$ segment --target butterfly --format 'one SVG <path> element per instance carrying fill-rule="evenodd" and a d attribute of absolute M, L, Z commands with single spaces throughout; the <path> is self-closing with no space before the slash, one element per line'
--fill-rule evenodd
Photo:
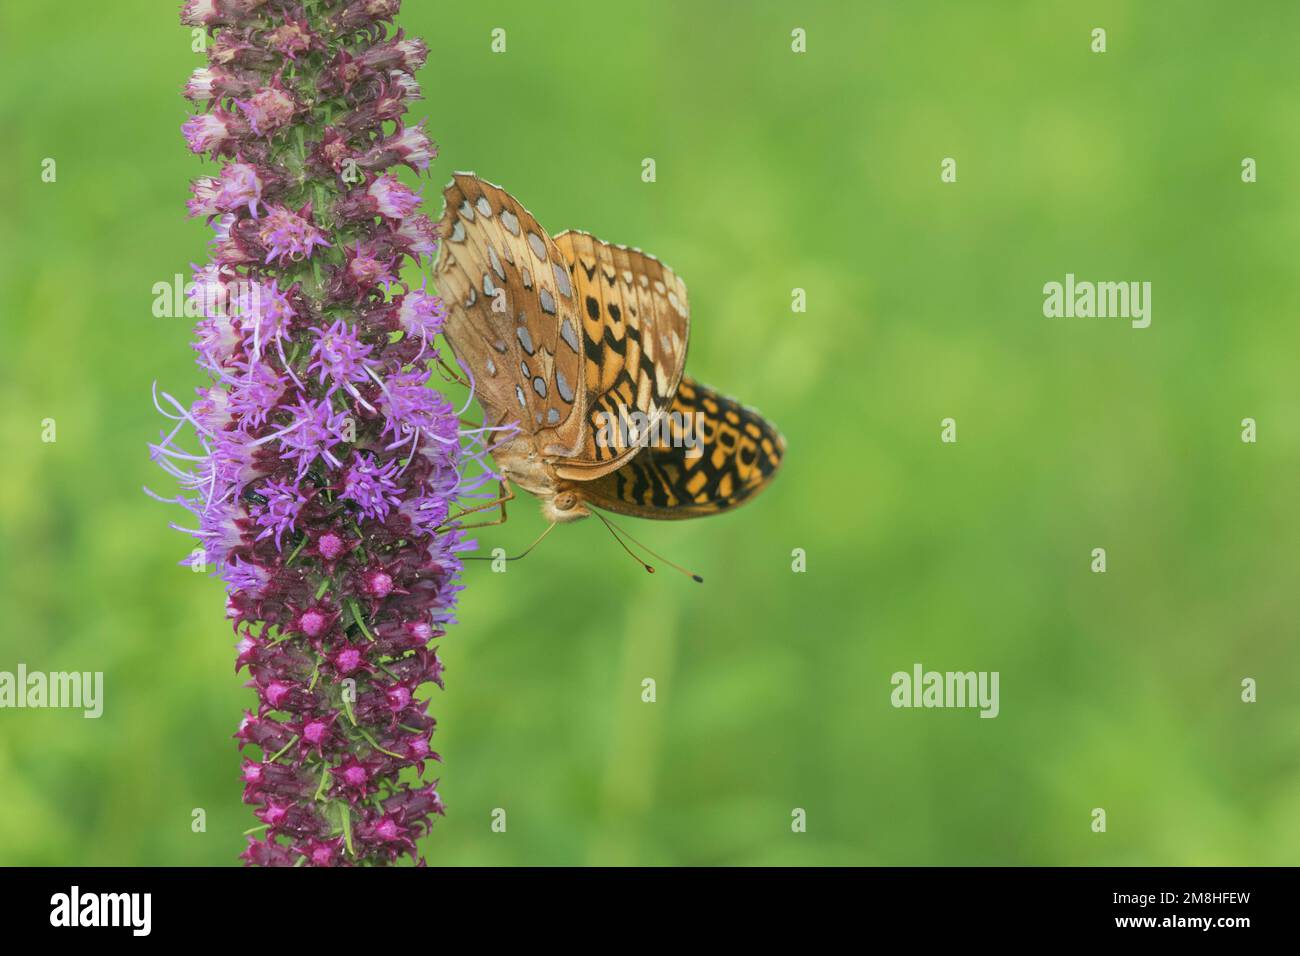
<path fill-rule="evenodd" d="M 655 257 L 572 230 L 551 237 L 511 194 L 471 173 L 457 173 L 444 190 L 445 208 L 439 228 L 441 251 L 434 275 L 448 312 L 443 335 L 469 379 L 489 427 L 518 426 L 490 452 L 504 483 L 513 483 L 538 498 L 549 528 L 590 516 L 592 508 L 643 518 L 682 519 L 724 512 L 750 499 L 769 484 L 782 462 L 786 441 L 759 413 L 684 375 L 690 320 L 686 285 Z"/>

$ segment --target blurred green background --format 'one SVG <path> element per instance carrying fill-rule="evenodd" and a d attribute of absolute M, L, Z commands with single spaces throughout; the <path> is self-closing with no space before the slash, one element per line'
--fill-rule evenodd
<path fill-rule="evenodd" d="M 705 575 L 706 585 L 637 570 L 594 521 L 562 529 L 505 575 L 470 566 L 457 625 L 442 642 L 448 689 L 434 694 L 447 816 L 421 846 L 433 864 L 1284 864 L 1300 859 L 1300 652 L 1297 648 L 1300 428 L 1297 419 L 1300 199 L 1295 45 L 1300 7 L 1278 3 L 750 3 L 409 3 L 399 23 L 433 48 L 416 111 L 442 146 L 426 191 L 435 216 L 452 169 L 471 169 L 513 191 L 552 232 L 575 226 L 658 254 L 686 279 L 693 303 L 692 374 L 763 409 L 788 437 L 788 463 L 770 491 L 735 514 L 685 523 L 628 522 L 650 545 Z M 180 396 L 198 383 L 186 321 L 152 318 L 152 286 L 204 259 L 207 229 L 183 215 L 188 180 L 211 170 L 183 148 L 181 84 L 199 62 L 170 2 L 119 0 L 59 16 L 30 1 L 0 7 L 0 155 L 5 173 L 0 272 L 0 669 L 104 670 L 107 707 L 98 722 L 63 711 L 0 711 L 0 864 L 233 864 L 253 819 L 241 802 L 233 730 L 253 695 L 240 687 L 219 583 L 176 566 L 190 542 L 165 524 L 185 515 L 145 498 L 141 485 L 168 488 L 145 454 L 161 423 L 150 403 L 151 381 Z M 889 675 L 912 667 L 1001 672 L 1001 716 L 891 708 Z M 1070 272 L 1082 279 L 1152 281 L 1153 323 L 1042 317 L 1042 286 Z M 480 541 L 515 552 L 543 527 L 531 500 Z M 1240 702 L 1242 677 L 1259 680 L 1259 703 Z M 1089 52 L 1091 28 L 1108 29 L 1108 53 Z M 1108 573 L 1089 573 L 1092 548 L 1108 549 Z M 1239 441 L 1245 416 L 1259 420 L 1259 443 Z M 960 441 L 940 444 L 940 419 L 952 416 Z M 942 158 L 958 160 L 958 182 L 940 183 Z M 1107 809 L 1108 833 L 1091 832 L 1091 808 Z M 507 30 L 507 53 L 489 52 L 492 28 Z M 807 549 L 807 573 L 791 573 L 791 549 Z M 1245 156 L 1258 160 L 1259 182 L 1240 181 Z M 807 313 L 791 313 L 792 288 L 807 289 Z M 57 183 L 40 182 L 43 158 L 58 160 Z M 191 833 L 191 809 L 207 810 L 207 833 Z M 642 158 L 657 160 L 657 183 L 640 181 Z M 807 30 L 807 54 L 791 53 L 793 28 Z M 792 809 L 807 810 L 807 833 L 791 833 Z M 658 681 L 657 703 L 640 702 L 645 677 Z M 57 443 L 41 442 L 42 419 L 57 420 Z M 507 833 L 489 828 L 496 807 L 508 811 Z"/>

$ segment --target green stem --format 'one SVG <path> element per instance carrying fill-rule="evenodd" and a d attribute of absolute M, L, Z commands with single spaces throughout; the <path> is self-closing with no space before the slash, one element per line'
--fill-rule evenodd
<path fill-rule="evenodd" d="M 307 542 L 308 536 L 304 535 L 291 553 L 285 563 L 285 567 L 292 565 L 292 564 Z"/>
<path fill-rule="evenodd" d="M 345 802 L 340 802 L 340 820 L 345 837 L 345 841 L 349 855 L 356 856 L 352 841 L 352 836 L 350 816 L 350 810 L 348 806 Z"/>
<path fill-rule="evenodd" d="M 351 611 L 354 620 L 362 632 L 369 641 L 373 642 L 375 639 L 366 626 L 361 616 L 359 609 L 355 600 L 348 599 L 347 603 Z"/>
<path fill-rule="evenodd" d="M 329 773 L 329 768 L 328 764 L 323 764 L 321 779 L 317 790 L 313 798 L 318 801 L 321 799 L 327 784 Z"/>
<path fill-rule="evenodd" d="M 364 728 L 357 726 L 356 729 L 370 745 L 381 752 L 399 759 L 406 759 L 403 755 L 395 753 L 384 748 L 377 743 L 374 739 Z"/>
<path fill-rule="evenodd" d="M 269 763 L 275 763 L 299 738 L 297 734 L 294 734 L 293 736 L 283 748 L 267 761 Z"/>

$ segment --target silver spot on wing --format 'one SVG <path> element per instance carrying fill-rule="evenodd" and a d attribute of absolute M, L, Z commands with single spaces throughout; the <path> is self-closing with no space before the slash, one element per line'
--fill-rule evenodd
<path fill-rule="evenodd" d="M 560 294 L 567 298 L 572 295 L 572 289 L 569 274 L 560 264 L 552 263 L 553 269 L 559 290 Z"/>
<path fill-rule="evenodd" d="M 527 235 L 528 242 L 534 254 L 540 261 L 545 262 L 547 258 L 545 246 L 541 238 L 534 233 L 530 231 Z"/>
<path fill-rule="evenodd" d="M 569 317 L 567 316 L 562 320 L 561 331 L 561 336 L 565 343 L 570 347 L 573 352 L 578 353 L 580 349 L 580 345 L 576 331 Z"/>
<path fill-rule="evenodd" d="M 561 370 L 555 369 L 555 378 L 558 391 L 566 403 L 573 403 L 574 394 L 564 374 Z"/>
<path fill-rule="evenodd" d="M 533 355 L 535 350 L 530 333 L 526 325 L 520 325 L 517 329 L 517 334 L 520 344 L 528 355 Z M 526 377 L 528 372 L 525 372 Z"/>

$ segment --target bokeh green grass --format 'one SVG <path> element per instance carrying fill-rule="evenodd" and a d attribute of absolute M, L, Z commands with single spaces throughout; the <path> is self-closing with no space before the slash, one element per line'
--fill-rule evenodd
<path fill-rule="evenodd" d="M 433 47 L 418 110 L 443 148 L 427 189 L 432 205 L 452 169 L 472 169 L 514 191 L 551 230 L 576 227 L 653 251 L 680 272 L 692 291 L 692 374 L 761 407 L 788 436 L 788 463 L 769 493 L 728 517 L 635 528 L 648 543 L 703 573 L 707 585 L 638 571 L 595 522 L 564 528 L 505 575 L 470 567 L 458 625 L 443 641 L 448 684 L 435 698 L 447 815 L 422 848 L 439 864 L 1291 864 L 1300 856 L 1297 424 L 1300 191 L 1294 44 L 1300 13 L 1293 3 L 831 3 L 783 4 L 419 3 L 401 21 Z M 140 486 L 162 484 L 143 448 L 160 427 L 148 397 L 153 380 L 178 394 L 198 383 L 184 322 L 151 317 L 151 286 L 204 257 L 205 229 L 182 215 L 187 181 L 205 170 L 182 146 L 180 84 L 198 61 L 168 2 L 120 0 L 57 18 L 45 5 L 6 3 L 0 13 L 0 144 L 6 196 L 0 220 L 0 435 L 0 669 L 104 670 L 108 704 L 98 722 L 55 711 L 0 711 L 0 863 L 232 864 L 251 816 L 240 803 L 233 729 L 252 694 L 239 686 L 218 583 L 175 566 L 189 546 Z M 889 675 L 918 661 L 932 668 L 1001 671 L 1001 715 L 891 709 Z M 1153 282 L 1153 325 L 1043 318 L 1041 286 L 1064 276 Z M 516 550 L 543 527 L 530 501 L 482 543 Z M 1091 548 L 1108 548 L 1109 573 L 1089 573 Z M 1108 28 L 1109 52 L 1088 52 L 1092 27 Z M 1243 417 L 1259 420 L 1258 445 L 1238 441 Z M 958 183 L 939 183 L 942 157 L 958 158 Z M 939 420 L 958 420 L 958 444 L 939 443 Z M 1241 157 L 1258 159 L 1259 183 L 1240 182 Z M 1244 676 L 1259 680 L 1259 703 L 1238 701 Z M 491 28 L 507 29 L 507 54 L 489 52 Z M 1090 832 L 1091 808 L 1108 810 L 1108 833 Z M 808 312 L 790 313 L 791 288 L 807 289 Z M 793 27 L 808 30 L 808 53 L 790 53 Z M 40 182 L 42 158 L 58 160 L 58 183 Z M 807 549 L 808 573 L 791 573 L 791 549 Z M 191 809 L 207 810 L 207 833 L 191 833 Z M 657 679 L 657 703 L 640 702 L 643 678 Z M 794 807 L 807 809 L 807 833 L 790 832 Z M 57 443 L 40 442 L 42 419 L 57 420 Z M 640 182 L 645 156 L 656 158 L 658 182 Z M 489 828 L 496 807 L 508 811 L 507 833 Z"/>

